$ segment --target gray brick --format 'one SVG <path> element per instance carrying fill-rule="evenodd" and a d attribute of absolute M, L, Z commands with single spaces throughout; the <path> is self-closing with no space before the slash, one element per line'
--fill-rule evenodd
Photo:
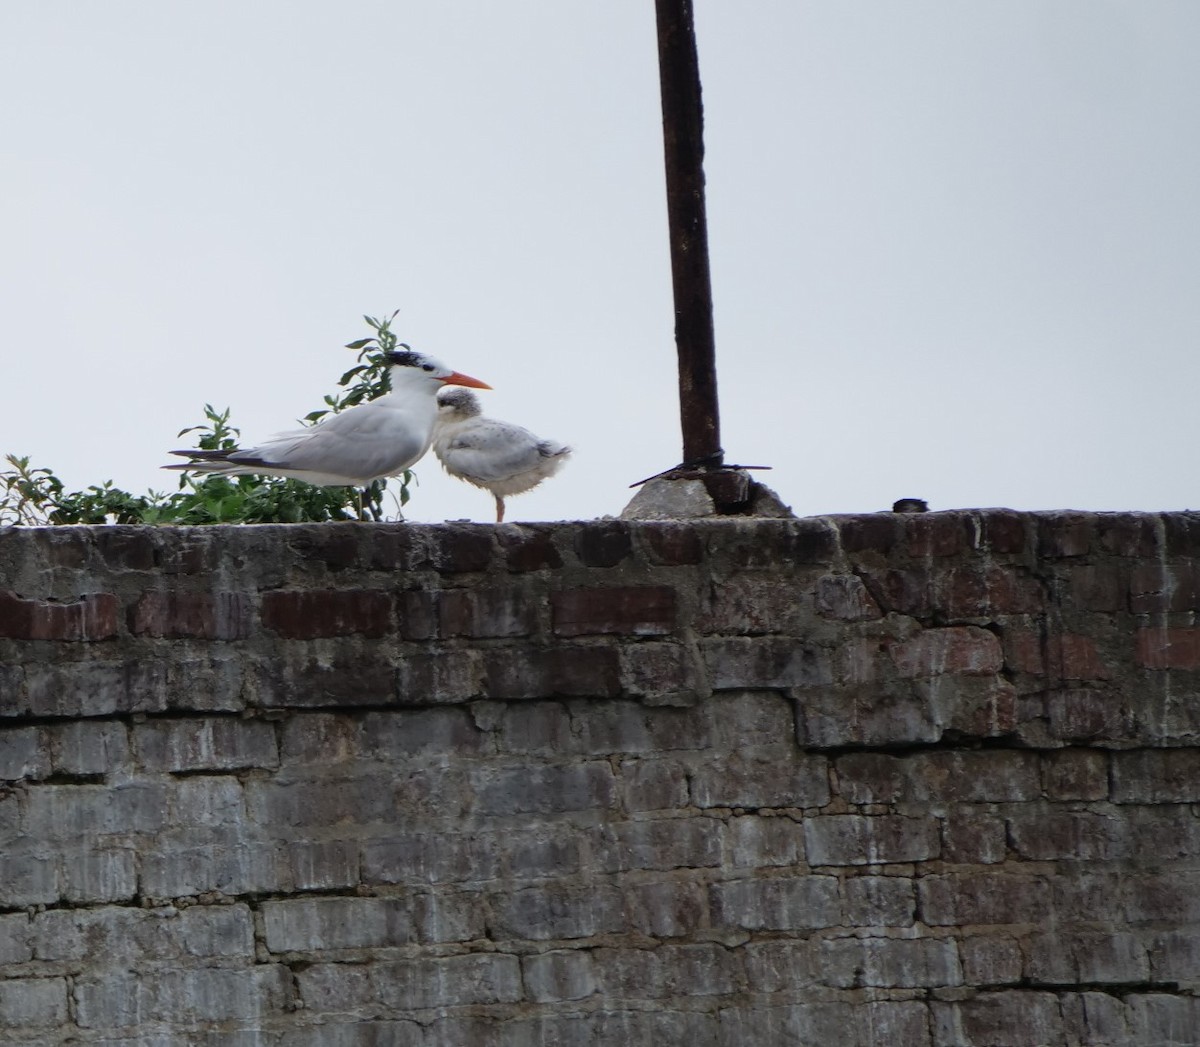
<path fill-rule="evenodd" d="M 701 650 L 713 690 L 739 690 L 794 687 L 809 687 L 830 684 L 832 676 L 827 653 L 798 641 L 772 638 L 738 638 L 702 641 Z"/>
<path fill-rule="evenodd" d="M 837 879 L 829 876 L 806 876 L 801 877 L 728 881 L 712 885 L 710 889 L 710 904 L 714 926 L 752 930 L 778 930 L 811 929 L 838 925 L 842 918 Z"/>
<path fill-rule="evenodd" d="M 743 947 L 744 959 L 749 988 L 754 992 L 771 993 L 791 991 L 816 985 L 818 968 L 816 958 L 817 942 L 809 940 L 782 940 L 767 942 L 752 943 Z"/>
<path fill-rule="evenodd" d="M 1183 803 L 1200 801 L 1200 750 L 1190 749 L 1145 750 L 1112 753 L 1112 799 L 1118 803 Z"/>
<path fill-rule="evenodd" d="M 593 762 L 573 765 L 500 768 L 484 768 L 472 773 L 473 784 L 478 796 L 478 811 L 483 814 L 498 814 L 547 813 L 609 808 L 615 805 L 616 787 L 611 767 L 607 763 Z"/>
<path fill-rule="evenodd" d="M 62 860 L 62 893 L 65 900 L 78 903 L 113 902 L 132 898 L 137 893 L 136 861 L 133 849 L 108 849 L 96 850 L 80 849 L 64 852 Z"/>
<path fill-rule="evenodd" d="M 35 780 L 47 777 L 51 770 L 49 754 L 43 742 L 41 731 L 36 728 L 24 728 L 4 727 L 0 732 L 0 780 L 7 781 Z"/>
<path fill-rule="evenodd" d="M 58 900 L 60 891 L 57 864 L 53 857 L 44 857 L 37 853 L 17 852 L 0 855 L 0 906 L 13 908 L 31 905 L 52 903 Z"/>
<path fill-rule="evenodd" d="M 1126 996 L 1131 1043 L 1170 1047 L 1195 1044 L 1200 1023 L 1200 999 L 1193 996 L 1179 996 L 1162 993 L 1145 993 Z"/>
<path fill-rule="evenodd" d="M 277 845 L 259 842 L 243 842 L 239 836 L 208 833 L 211 842 L 202 844 L 174 841 L 170 846 L 141 856 L 141 880 L 143 892 L 153 898 L 161 899 L 197 895 L 213 890 L 232 895 L 280 891 L 286 888 L 286 862 Z"/>
<path fill-rule="evenodd" d="M 27 821 L 32 835 L 42 839 L 66 839 L 82 836 L 92 837 L 98 834 L 153 833 L 165 826 L 167 795 L 164 785 L 150 782 L 133 782 L 114 786 L 68 785 L 42 785 L 29 789 Z"/>
<path fill-rule="evenodd" d="M 404 1011 L 438 1007 L 518 1002 L 522 997 L 520 962 L 516 956 L 495 953 L 458 956 L 437 959 L 427 958 L 396 962 L 377 962 L 370 973 L 376 996 L 383 1005 Z"/>
<path fill-rule="evenodd" d="M 687 768 L 681 761 L 668 759 L 638 759 L 623 761 L 620 768 L 620 783 L 623 805 L 628 811 L 637 812 L 660 810 L 685 807 L 688 803 L 689 791 Z"/>
<path fill-rule="evenodd" d="M 724 760 L 707 762 L 698 767 L 692 779 L 691 790 L 693 803 L 700 807 L 787 808 L 819 807 L 828 803 L 830 798 L 827 761 L 821 757 L 809 757 L 798 755 L 793 747 L 752 750 L 745 752 L 735 752 Z"/>
<path fill-rule="evenodd" d="M 247 906 L 238 904 L 193 906 L 181 911 L 178 918 L 178 931 L 183 954 L 197 957 L 251 958 L 255 955 L 254 944 L 254 919 Z"/>
<path fill-rule="evenodd" d="M 484 735 L 474 724 L 466 708 L 441 708 L 368 714 L 361 720 L 361 736 L 357 747 L 363 755 L 388 761 L 420 754 L 453 754 L 461 757 L 482 751 Z"/>
<path fill-rule="evenodd" d="M 965 981 L 969 986 L 992 987 L 1016 983 L 1021 980 L 1023 963 L 1020 945 L 1012 938 L 1001 935 L 972 935 L 959 940 L 959 955 Z"/>
<path fill-rule="evenodd" d="M 28 915 L 22 914 L 0 915 L 0 966 L 27 962 L 33 958 L 32 929 Z"/>
<path fill-rule="evenodd" d="M 1065 994 L 1061 996 L 1064 1029 L 1069 1042 L 1085 1044 L 1129 1044 L 1146 1041 L 1135 1040 L 1131 1035 L 1126 1019 L 1127 1008 L 1121 998 L 1102 992 L 1085 992 L 1076 994 Z"/>
<path fill-rule="evenodd" d="M 495 879 L 500 873 L 500 849 L 495 834 L 447 833 L 397 833 L 362 848 L 362 876 L 365 882 L 418 884 L 475 882 Z"/>
<path fill-rule="evenodd" d="M 922 877 L 918 882 L 920 917 L 926 924 L 937 926 L 961 924 L 1000 924 L 1043 923 L 1050 915 L 1052 907 L 1049 886 L 1044 879 L 1020 874 L 984 873 L 973 870 L 968 872 Z"/>
<path fill-rule="evenodd" d="M 504 874 L 511 879 L 522 882 L 541 879 L 555 879 L 575 875 L 584 869 L 586 851 L 588 859 L 596 849 L 595 839 L 600 835 L 597 831 L 586 833 L 576 830 L 565 835 L 558 826 L 551 825 L 496 834 L 490 841 L 491 850 L 500 850 Z"/>
<path fill-rule="evenodd" d="M 421 941 L 428 943 L 460 942 L 481 939 L 487 936 L 486 907 L 483 897 L 477 893 L 469 891 L 443 891 L 435 890 L 415 895 L 413 900 L 415 922 Z"/>
<path fill-rule="evenodd" d="M 737 869 L 795 865 L 804 859 L 804 839 L 802 826 L 790 818 L 782 817 L 769 818 L 747 815 L 731 818 L 724 826 L 724 842 L 727 868 Z"/>
<path fill-rule="evenodd" d="M 722 825 L 715 819 L 680 818 L 618 823 L 614 826 L 616 864 L 617 870 L 644 869 L 665 870 L 669 869 L 715 867 L 721 863 L 720 833 Z"/>
<path fill-rule="evenodd" d="M 720 1017 L 723 1047 L 756 1044 L 833 1045 L 847 1043 L 847 1035 L 855 1036 L 854 1009 L 846 1002 L 816 1002 L 778 1006 L 765 1006 L 759 1003 L 721 1009 Z"/>
<path fill-rule="evenodd" d="M 1035 936 L 1026 942 L 1027 959 L 1025 972 L 1030 981 L 1043 984 L 1100 983 L 1139 983 L 1148 981 L 1150 969 L 1145 946 L 1135 935 L 1128 933 L 1093 933 L 1058 931 Z"/>
<path fill-rule="evenodd" d="M 107 774 L 128 762 L 129 750 L 127 728 L 123 723 L 108 721 L 84 721 L 54 726 L 48 730 L 55 772 L 71 775 L 98 775 Z"/>
<path fill-rule="evenodd" d="M 850 865 L 918 862 L 938 857 L 940 850 L 939 826 L 935 819 L 885 815 L 866 817 L 854 815 L 825 815 L 804 820 L 804 829 L 807 857 L 811 865 Z"/>
<path fill-rule="evenodd" d="M 960 1044 L 987 1044 L 993 1047 L 1032 1047 L 1036 1045 L 1063 1043 L 1063 1031 L 1058 998 L 1050 993 L 1013 990 L 979 994 L 974 998 L 955 1003 L 935 1003 L 931 1005 L 935 1020 L 934 1043 L 940 1047 L 956 1047 Z"/>
<path fill-rule="evenodd" d="M 660 938 L 668 938 L 690 935 L 707 923 L 707 894 L 703 884 L 685 880 L 669 881 L 633 884 L 626 887 L 626 908 L 630 930 Z"/>
<path fill-rule="evenodd" d="M 495 934 L 498 940 L 505 938 L 543 940 L 584 938 L 599 934 L 619 932 L 625 928 L 621 893 L 616 888 L 600 886 L 579 888 L 552 885 L 496 894 L 491 897 Z"/>
<path fill-rule="evenodd" d="M 648 1000 L 662 999 L 675 995 L 726 995 L 738 991 L 741 982 L 739 958 L 719 945 L 698 944 L 694 945 L 663 945 L 653 949 L 593 949 L 594 972 L 599 992 L 607 999 Z"/>
<path fill-rule="evenodd" d="M 526 993 L 533 1002 L 542 1003 L 584 999 L 596 991 L 597 985 L 593 970 L 592 958 L 589 952 L 569 950 L 559 950 L 524 957 L 522 961 L 522 972 Z"/>
<path fill-rule="evenodd" d="M 650 708 L 635 702 L 614 701 L 581 705 L 572 714 L 574 741 L 573 750 L 592 755 L 619 753 L 662 753 L 674 750 L 695 750 L 708 748 L 709 742 L 709 720 L 695 709 Z"/>
<path fill-rule="evenodd" d="M 954 941 L 947 939 L 900 939 L 871 937 L 822 940 L 817 959 L 822 981 L 829 985 L 841 988 L 875 987 L 888 988 L 949 987 L 962 985 L 962 974 Z"/>
<path fill-rule="evenodd" d="M 361 963 L 316 963 L 296 971 L 295 979 L 299 998 L 307 1012 L 313 1014 L 343 1014 L 374 1005 L 376 998 L 372 980 L 372 967 Z"/>
<path fill-rule="evenodd" d="M 8 1028 L 29 1027 L 44 1027 L 62 1025 L 67 1021 L 67 992 L 65 979 L 60 977 L 0 980 L 0 1027 Z"/>
<path fill-rule="evenodd" d="M 317 890 L 353 886 L 359 883 L 359 849 L 356 842 L 347 840 L 316 841 L 302 841 L 288 845 L 287 858 L 293 884 L 297 890 Z"/>
<path fill-rule="evenodd" d="M 200 777 L 189 777 L 174 783 L 174 800 L 172 805 L 173 823 L 178 826 L 221 827 L 232 829 L 240 829 L 244 826 L 246 818 L 244 793 L 242 784 L 237 778 L 230 776 L 206 776 Z"/>
<path fill-rule="evenodd" d="M 856 876 L 846 880 L 844 886 L 846 918 L 846 925 L 853 927 L 911 926 L 914 921 L 916 898 L 913 880 L 903 877 L 877 876 Z"/>
<path fill-rule="evenodd" d="M 314 898 L 264 902 L 262 908 L 266 946 L 273 952 L 317 952 L 334 949 L 372 948 L 405 945 L 416 938 L 411 904 L 403 899 L 367 898 Z"/>
<path fill-rule="evenodd" d="M 266 721 L 222 717 L 191 720 L 173 720 L 141 724 L 134 727 L 134 746 L 141 764 L 147 771 L 229 770 L 254 767 L 271 768 L 278 766 L 279 760 L 274 726 Z"/>
<path fill-rule="evenodd" d="M 1167 931 L 1155 936 L 1148 952 L 1153 981 L 1178 981 L 1187 982 L 1200 981 L 1200 928 L 1194 925 L 1187 928 Z"/>

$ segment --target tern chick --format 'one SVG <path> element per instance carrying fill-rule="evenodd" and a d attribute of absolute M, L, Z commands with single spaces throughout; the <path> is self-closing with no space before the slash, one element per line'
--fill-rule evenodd
<path fill-rule="evenodd" d="M 433 436 L 433 451 L 449 474 L 491 492 L 495 500 L 498 524 L 504 520 L 506 497 L 526 492 L 557 472 L 571 452 L 570 448 L 551 440 L 543 440 L 520 426 L 483 417 L 477 397 L 466 389 L 445 389 L 438 394 L 438 409 Z"/>
<path fill-rule="evenodd" d="M 450 369 L 434 358 L 407 350 L 390 353 L 390 391 L 382 396 L 326 417 L 311 427 L 279 433 L 252 447 L 221 450 L 177 450 L 169 453 L 190 459 L 188 463 L 169 465 L 163 468 L 232 475 L 257 474 L 295 478 L 315 485 L 365 487 L 377 480 L 401 474 L 428 451 L 437 414 L 436 393 L 447 384 L 490 389 L 484 382 Z"/>

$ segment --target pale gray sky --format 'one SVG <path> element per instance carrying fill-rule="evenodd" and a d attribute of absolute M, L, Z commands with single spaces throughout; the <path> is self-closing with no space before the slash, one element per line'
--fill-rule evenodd
<path fill-rule="evenodd" d="M 158 467 L 206 401 L 230 406 L 247 439 L 268 436 L 315 407 L 353 358 L 340 344 L 368 333 L 359 316 L 398 309 L 400 338 L 493 385 L 484 409 L 576 447 L 574 461 L 539 491 L 510 500 L 510 519 L 588 518 L 621 511 L 631 482 L 678 462 L 680 447 L 652 0 L 339 0 L 205 0 L 17 0 L 0 6 L 1 450 L 30 454 L 76 488 L 108 478 L 133 491 L 173 486 Z M 1200 5 L 1193 0 L 1001 0 L 832 3 L 809 0 L 695 0 L 706 115 L 708 199 L 724 446 L 729 460 L 775 466 L 764 478 L 801 515 L 886 509 L 897 496 L 923 496 L 935 507 L 1150 509 L 1196 508 L 1200 410 Z M 432 455 L 422 463 L 409 519 L 491 518 L 490 496 L 444 476 Z"/>

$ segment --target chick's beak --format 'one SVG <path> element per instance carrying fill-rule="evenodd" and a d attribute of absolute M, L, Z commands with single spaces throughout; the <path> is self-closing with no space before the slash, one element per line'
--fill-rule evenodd
<path fill-rule="evenodd" d="M 492 390 L 491 386 L 477 379 L 455 371 L 442 380 L 444 385 L 456 385 L 488 390 Z"/>

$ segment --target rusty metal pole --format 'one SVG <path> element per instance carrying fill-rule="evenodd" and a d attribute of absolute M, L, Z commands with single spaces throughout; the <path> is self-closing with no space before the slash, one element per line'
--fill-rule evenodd
<path fill-rule="evenodd" d="M 656 8 L 669 228 L 670 236 L 684 466 L 722 466 L 724 454 L 720 440 L 711 282 L 708 251 L 703 164 L 703 115 L 692 0 L 655 0 Z"/>

